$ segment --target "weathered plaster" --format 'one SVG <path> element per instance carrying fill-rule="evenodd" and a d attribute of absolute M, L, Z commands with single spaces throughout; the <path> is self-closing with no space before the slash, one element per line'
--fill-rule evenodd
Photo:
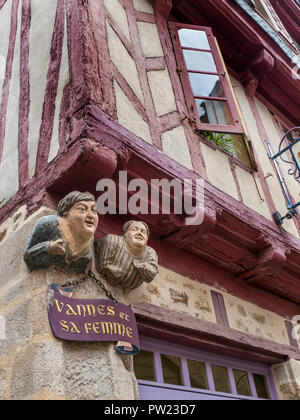
<path fill-rule="evenodd" d="M 125 298 L 127 303 L 133 303 L 146 302 L 161 307 L 170 309 L 179 312 L 194 316 L 194 317 L 215 323 L 216 319 L 213 307 L 212 299 L 210 293 L 210 288 L 206 285 L 195 282 L 179 274 L 160 266 L 157 276 L 149 285 L 144 284 L 137 289 L 127 294 Z"/>
<path fill-rule="evenodd" d="M 255 102 L 257 106 L 269 137 L 268 139 L 272 145 L 274 153 L 278 152 L 278 149 L 281 139 L 284 136 L 279 136 L 278 128 L 275 127 L 275 122 L 270 112 L 259 100 L 255 99 Z M 294 200 L 298 202 L 300 197 L 299 192 L 299 184 L 288 172 L 291 167 L 290 165 L 284 163 L 278 158 L 280 170 L 284 177 L 285 182 L 288 188 L 290 193 Z M 287 160 L 291 160 L 291 157 L 286 154 L 282 157 Z"/>
<path fill-rule="evenodd" d="M 187 142 L 184 130 L 182 126 L 180 126 L 165 132 L 161 135 L 163 147 L 163 152 L 168 156 L 182 165 L 187 168 L 192 170 L 193 168 L 191 160 L 190 153 Z"/>
<path fill-rule="evenodd" d="M 164 55 L 163 52 L 158 32 L 157 27 L 155 24 L 144 22 L 137 22 L 137 25 L 139 33 L 141 45 L 142 50 L 145 57 L 160 57 Z"/>
<path fill-rule="evenodd" d="M 19 158 L 18 153 L 18 121 L 19 109 L 20 87 L 20 46 L 21 24 L 21 19 L 22 5 L 20 2 L 18 10 L 18 22 L 12 70 L 7 108 L 5 134 L 1 165 L 0 168 L 0 179 L 5 179 L 5 182 L 0 182 L 0 204 L 2 201 L 2 205 L 10 199 L 19 189 L 19 166 L 18 162 Z"/>
<path fill-rule="evenodd" d="M 152 145 L 151 133 L 150 135 L 149 125 L 145 122 L 141 116 L 137 111 L 133 105 L 116 81 L 114 81 L 116 100 L 117 110 L 118 122 L 128 130 L 144 140 L 148 143 Z"/>
<path fill-rule="evenodd" d="M 70 79 L 69 70 L 68 49 L 67 42 L 67 30 L 66 21 L 65 19 L 64 35 L 62 55 L 59 78 L 56 98 L 55 103 L 55 111 L 52 134 L 48 159 L 49 164 L 57 155 L 59 150 L 59 138 L 60 134 L 59 130 L 61 105 L 62 105 L 63 94 L 65 86 L 69 83 Z"/>
<path fill-rule="evenodd" d="M 113 18 L 117 23 L 124 34 L 127 38 L 129 40 L 131 39 L 130 34 L 128 22 L 126 9 L 123 8 L 123 7 L 118 0 L 104 0 L 104 4 L 106 8 Z"/>
<path fill-rule="evenodd" d="M 150 87 L 155 108 L 157 116 L 162 116 L 169 113 L 177 110 L 174 94 L 169 74 L 167 70 L 163 70 L 159 71 L 150 71 L 147 73 Z"/>
<path fill-rule="evenodd" d="M 268 154 L 262 138 L 259 132 L 257 122 L 252 112 L 248 99 L 242 86 L 237 81 L 233 80 L 234 88 L 240 106 L 249 132 L 251 137 L 250 139 L 256 152 L 256 159 L 259 161 L 263 171 L 270 194 L 278 211 L 282 214 L 286 214 L 287 211 L 286 204 L 276 172 L 268 156 Z M 286 220 L 284 228 L 293 235 L 297 237 L 299 236 L 293 220 Z M 269 139 L 275 153 L 276 147 L 276 140 L 271 135 Z M 265 130 L 268 130 L 268 120 L 265 119 L 266 115 L 262 115 L 263 122 L 267 125 Z"/>
<path fill-rule="evenodd" d="M 135 9 L 140 12 L 148 13 L 152 14 L 154 13 L 152 5 L 146 0 L 133 0 L 134 6 Z"/>
<path fill-rule="evenodd" d="M 276 342 L 282 344 L 289 345 L 289 341 L 285 324 L 283 318 L 269 311 L 264 310 L 255 305 L 246 302 L 224 293 L 224 299 L 230 327 L 245 333 Z"/>
<path fill-rule="evenodd" d="M 270 220 L 273 220 L 269 210 L 262 190 L 260 187 L 260 183 L 259 178 L 254 179 L 254 175 L 241 168 L 238 166 L 236 166 L 235 169 L 244 204 L 249 207 L 261 214 Z"/>
<path fill-rule="evenodd" d="M 236 184 L 235 185 L 233 174 L 232 174 L 228 158 L 224 153 L 214 149 L 202 143 L 201 145 L 201 149 L 204 157 L 208 179 L 209 182 L 214 186 L 237 200 L 239 199 Z"/>
<path fill-rule="evenodd" d="M 0 37 L 1 41 L 0 46 L 0 67 L 1 65 L 0 72 L 0 102 L 1 102 L 3 82 L 4 80 L 6 60 L 7 55 L 8 51 L 9 40 L 10 30 L 11 14 L 11 10 L 12 0 L 10 0 L 5 3 L 1 9 L 0 18 Z"/>
<path fill-rule="evenodd" d="M 37 155 L 43 111 L 44 97 L 45 93 L 50 56 L 50 50 L 57 4 L 57 0 L 49 0 L 46 2 L 41 2 L 38 0 L 32 0 L 31 5 L 31 22 L 29 42 L 29 57 L 30 87 L 31 85 L 30 96 L 29 125 L 28 147 L 29 161 L 29 176 L 33 177 L 35 173 Z"/>
<path fill-rule="evenodd" d="M 141 88 L 138 74 L 135 62 L 125 47 L 116 33 L 108 23 L 107 25 L 108 42 L 111 60 L 117 67 L 121 74 L 127 82 L 141 102 L 144 103 L 144 100 Z"/>
<path fill-rule="evenodd" d="M 148 285 L 144 284 L 137 289 L 126 294 L 125 299 L 127 303 L 134 304 L 144 302 L 164 308 L 189 315 L 210 322 L 217 323 L 217 320 L 211 294 L 211 290 L 223 294 L 225 306 L 230 328 L 237 330 L 243 333 L 268 340 L 285 345 L 290 345 L 284 318 L 270 311 L 261 308 L 244 300 L 240 299 L 220 290 L 192 280 L 173 271 L 160 266 L 158 274 L 151 284 Z"/>

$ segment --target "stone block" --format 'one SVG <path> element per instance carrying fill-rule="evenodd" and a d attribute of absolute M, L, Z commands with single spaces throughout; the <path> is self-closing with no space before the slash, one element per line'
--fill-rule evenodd
<path fill-rule="evenodd" d="M 133 372 L 133 367 L 131 362 L 126 364 L 123 361 L 124 356 L 115 351 L 115 344 L 109 343 L 84 343 L 64 342 L 63 346 L 64 350 L 64 371 L 65 391 L 66 395 L 69 400 L 106 400 L 110 399 L 121 400 L 133 400 L 137 398 L 137 387 L 135 378 Z M 129 360 L 133 356 L 127 356 Z"/>
<path fill-rule="evenodd" d="M 127 304 L 134 304 L 144 302 L 150 303 L 159 307 L 167 308 L 174 311 L 188 314 L 188 315 L 211 322 L 216 322 L 216 317 L 214 311 L 212 299 L 210 293 L 210 288 L 206 285 L 199 283 L 163 267 L 159 266 L 158 274 L 150 285 L 143 284 L 138 288 L 132 291 L 125 293 L 124 297 Z"/>
<path fill-rule="evenodd" d="M 6 390 L 7 388 L 8 366 L 6 363 L 0 362 L 0 400 L 4 400 L 5 398 Z"/>
<path fill-rule="evenodd" d="M 105 400 L 111 398 L 114 394 L 110 357 L 108 356 L 109 352 L 115 351 L 112 344 L 92 343 L 84 343 L 64 342 L 64 371 L 65 389 L 66 395 L 69 400 Z"/>
<path fill-rule="evenodd" d="M 31 339 L 33 336 L 32 326 L 27 322 L 30 304 L 30 299 L 26 299 L 17 305 L 13 306 L 5 315 L 6 325 L 6 338 L 9 340 L 13 340 L 17 343 L 20 344 L 26 340 Z"/>
<path fill-rule="evenodd" d="M 113 350 L 107 354 L 110 359 L 112 375 L 112 385 L 114 394 L 114 398 L 120 400 L 135 400 L 139 398 L 138 387 L 137 381 L 134 374 L 133 365 L 133 356 L 123 355 Z"/>
<path fill-rule="evenodd" d="M 281 364 L 273 365 L 271 369 L 273 376 L 279 399 L 282 400 L 300 400 L 300 361 L 292 360 L 288 360 L 290 361 Z"/>
<path fill-rule="evenodd" d="M 4 304 L 8 304 L 25 295 L 28 291 L 28 286 L 27 279 L 25 276 L 25 278 L 13 284 L 4 294 Z"/>
<path fill-rule="evenodd" d="M 0 243 L 3 242 L 8 239 L 11 235 L 15 233 L 20 226 L 22 226 L 23 223 L 26 217 L 27 212 L 27 208 L 25 204 L 24 206 L 21 207 L 13 214 L 0 225 Z"/>
<path fill-rule="evenodd" d="M 0 340 L 0 358 L 4 357 L 5 356 L 10 352 L 11 352 L 13 348 L 15 345 L 15 340 L 13 339 L 6 339 L 6 338 Z M 1 374 L 0 376 L 1 378 Z"/>
<path fill-rule="evenodd" d="M 23 223 L 16 232 L 0 244 L 0 288 L 7 285 L 8 283 L 17 279 L 20 279 L 28 275 L 28 270 L 23 260 L 23 255 L 25 247 L 35 224 L 40 218 L 54 212 L 46 208 L 42 208 L 37 212 L 26 220 Z"/>
<path fill-rule="evenodd" d="M 6 325 L 6 339 L 13 341 L 19 345 L 26 341 L 34 338 L 35 336 L 47 334 L 51 335 L 51 331 L 48 320 L 46 299 L 47 295 L 47 290 L 46 288 L 39 293 L 28 297 L 20 301 L 4 314 Z"/>
<path fill-rule="evenodd" d="M 10 387 L 10 400 L 19 400 L 30 399 L 41 389 L 46 388 L 60 395 L 64 395 L 63 368 L 62 346 L 60 342 L 51 340 L 38 343 L 32 343 L 16 352 L 13 362 Z"/>

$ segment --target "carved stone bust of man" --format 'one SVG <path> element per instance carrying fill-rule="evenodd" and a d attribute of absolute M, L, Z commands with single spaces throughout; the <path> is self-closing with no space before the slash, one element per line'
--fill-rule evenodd
<path fill-rule="evenodd" d="M 24 254 L 24 259 L 30 271 L 36 270 L 42 268 L 55 267 L 69 273 L 82 274 L 86 272 L 92 259 L 93 242 L 94 236 L 98 223 L 98 216 L 96 208 L 96 204 L 94 196 L 87 192 L 83 193 L 74 190 L 59 202 L 56 215 L 45 216 L 38 221 L 28 242 Z"/>
<path fill-rule="evenodd" d="M 124 224 L 123 229 L 123 236 L 110 234 L 96 243 L 96 264 L 98 271 L 106 277 L 106 279 L 114 285 L 130 290 L 137 288 L 144 282 L 150 283 L 157 274 L 158 262 L 158 258 L 156 252 L 147 245 L 150 232 L 147 223 L 132 220 Z"/>

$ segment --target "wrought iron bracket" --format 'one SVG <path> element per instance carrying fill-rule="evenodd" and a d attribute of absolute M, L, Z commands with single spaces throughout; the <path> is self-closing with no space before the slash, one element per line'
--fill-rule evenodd
<path fill-rule="evenodd" d="M 297 209 L 300 205 L 300 201 L 297 203 L 293 203 L 291 198 L 289 194 L 284 180 L 279 169 L 279 164 L 278 160 L 279 158 L 285 163 L 291 165 L 291 167 L 288 171 L 288 174 L 294 177 L 295 180 L 300 183 L 300 147 L 298 152 L 295 152 L 295 146 L 298 145 L 300 146 L 300 127 L 294 127 L 285 134 L 281 141 L 279 145 L 278 151 L 275 155 L 272 150 L 271 145 L 267 140 L 266 142 L 269 152 L 268 157 L 272 160 L 283 191 L 287 201 L 286 204 L 288 211 L 285 216 L 281 216 L 280 212 L 276 211 L 273 215 L 274 220 L 277 225 L 280 226 L 282 225 L 285 219 L 291 219 L 299 214 Z M 290 143 L 285 147 L 283 147 L 283 143 L 289 134 L 293 132 L 297 134 L 293 136 L 293 141 L 289 140 Z M 287 160 L 286 155 L 284 158 L 284 153 L 290 153 L 291 157 Z"/>

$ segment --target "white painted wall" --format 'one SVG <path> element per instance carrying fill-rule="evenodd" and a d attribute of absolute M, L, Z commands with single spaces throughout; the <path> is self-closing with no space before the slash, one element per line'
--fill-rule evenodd
<path fill-rule="evenodd" d="M 1 9 L 0 14 L 0 41 L 1 39 L 0 46 L 0 99 L 2 96 L 2 90 L 5 73 L 6 59 L 8 50 L 10 34 L 11 12 L 12 4 L 12 0 L 7 0 Z"/>
<path fill-rule="evenodd" d="M 60 71 L 56 98 L 55 103 L 55 113 L 53 127 L 52 136 L 50 145 L 50 149 L 48 158 L 48 162 L 50 162 L 57 156 L 59 149 L 59 120 L 61 105 L 63 97 L 63 93 L 65 86 L 69 83 L 70 79 L 69 68 L 68 49 L 67 42 L 67 23 L 65 18 L 64 36 L 62 54 Z"/>
<path fill-rule="evenodd" d="M 19 127 L 18 122 L 19 108 L 20 86 L 20 45 L 21 17 L 22 5 L 20 1 L 18 12 L 18 22 L 12 70 L 7 108 L 6 121 L 5 135 L 2 158 L 0 169 L 0 204 L 3 205 L 17 192 L 19 188 L 18 139 L 18 131 Z M 10 17 L 7 8 L 3 16 L 0 14 L 1 19 Z M 3 22 L 5 27 L 7 27 L 7 22 Z M 10 20 L 8 26 L 10 30 Z"/>
<path fill-rule="evenodd" d="M 31 0 L 31 23 L 29 41 L 29 52 L 30 90 L 29 130 L 28 146 L 29 160 L 29 176 L 33 177 L 35 173 L 38 144 L 40 135 L 45 91 L 46 87 L 50 56 L 50 51 L 54 25 L 57 4 L 57 0 L 49 0 L 45 1 L 35 0 Z"/>

